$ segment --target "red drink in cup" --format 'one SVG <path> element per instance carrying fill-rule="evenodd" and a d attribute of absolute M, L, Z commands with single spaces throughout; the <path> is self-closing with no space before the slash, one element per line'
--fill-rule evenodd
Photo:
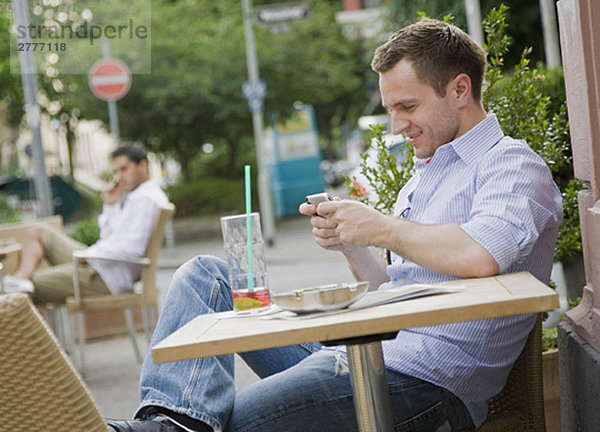
<path fill-rule="evenodd" d="M 228 270 L 233 300 L 233 309 L 238 312 L 260 309 L 269 306 L 271 302 L 268 287 L 267 273 L 264 246 L 260 226 L 259 213 L 252 213 L 248 215 L 238 215 L 222 217 L 221 222 L 224 244 L 227 255 Z M 248 238 L 248 224 L 252 229 Z"/>
<path fill-rule="evenodd" d="M 246 290 L 248 289 L 237 290 L 233 291 L 233 308 L 237 311 L 242 311 L 250 309 L 256 309 L 269 306 L 271 302 L 268 289 L 264 287 L 258 287 L 251 291 Z"/>

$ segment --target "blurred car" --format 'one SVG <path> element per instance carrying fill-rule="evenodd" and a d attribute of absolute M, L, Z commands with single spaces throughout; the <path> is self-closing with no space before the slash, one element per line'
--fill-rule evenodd
<path fill-rule="evenodd" d="M 324 181 L 327 187 L 336 188 L 344 184 L 345 180 L 345 173 L 347 169 L 347 165 L 345 161 L 341 160 L 331 160 L 323 159 L 320 163 L 320 169 L 323 175 Z"/>

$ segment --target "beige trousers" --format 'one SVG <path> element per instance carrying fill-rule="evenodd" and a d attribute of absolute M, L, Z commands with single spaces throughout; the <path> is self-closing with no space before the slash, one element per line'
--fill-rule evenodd
<path fill-rule="evenodd" d="M 72 239 L 64 233 L 49 225 L 39 225 L 42 230 L 41 241 L 45 257 L 51 266 L 42 268 L 34 272 L 32 279 L 35 289 L 32 299 L 37 303 L 64 303 L 66 298 L 74 295 L 73 276 L 75 269 L 72 256 L 73 251 L 85 249 L 86 246 Z M 111 294 L 104 282 L 92 267 L 84 264 L 79 266 L 80 291 L 82 296 Z"/>

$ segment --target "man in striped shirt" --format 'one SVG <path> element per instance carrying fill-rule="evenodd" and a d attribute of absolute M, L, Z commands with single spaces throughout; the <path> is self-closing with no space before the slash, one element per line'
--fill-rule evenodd
<path fill-rule="evenodd" d="M 383 106 L 389 111 L 394 134 L 405 133 L 415 152 L 415 174 L 400 193 L 396 204 L 395 217 L 388 217 L 360 203 L 349 201 L 325 202 L 316 209 L 305 205 L 301 212 L 311 214 L 316 240 L 324 248 L 342 250 L 359 280 L 369 280 L 372 286 L 382 289 L 412 283 L 428 283 L 528 270 L 541 281 L 549 283 L 558 226 L 562 218 L 561 196 L 544 161 L 523 142 L 504 136 L 494 114 L 486 115 L 481 104 L 481 88 L 485 65 L 485 52 L 456 27 L 432 20 L 424 20 L 394 34 L 388 42 L 377 49 L 371 66 L 379 75 Z M 533 314 L 411 329 L 399 332 L 395 340 L 383 342 L 385 362 L 389 369 L 446 388 L 464 403 L 475 425 L 480 425 L 486 417 L 488 399 L 500 391 L 534 324 Z M 387 266 L 365 246 L 378 246 L 392 251 L 392 264 Z"/>
<path fill-rule="evenodd" d="M 321 247 L 343 252 L 358 279 L 368 280 L 373 288 L 384 289 L 410 283 L 428 283 L 468 277 L 491 276 L 500 273 L 526 270 L 548 283 L 562 207 L 560 195 L 544 162 L 523 142 L 504 136 L 493 113 L 486 116 L 481 103 L 481 89 L 486 61 L 484 51 L 458 28 L 440 21 L 423 20 L 394 34 L 376 53 L 371 67 L 379 74 L 383 105 L 389 110 L 394 134 L 405 133 L 414 149 L 416 173 L 397 197 L 396 217 L 384 215 L 363 204 L 347 200 L 301 205 L 300 212 L 311 217 L 314 238 Z M 141 380 L 142 404 L 135 421 L 108 422 L 117 431 L 276 431 L 297 432 L 351 431 L 357 429 L 346 355 L 338 349 L 323 349 L 316 343 L 239 354 L 263 380 L 237 392 L 234 388 L 232 355 L 155 365 L 148 356 L 143 366 Z M 399 332 L 395 339 L 382 343 L 396 431 L 453 431 L 480 425 L 486 418 L 487 400 L 501 390 L 535 320 L 532 314 L 410 329 Z M 175 276 L 152 343 L 156 343 L 199 314 L 233 308 L 225 262 L 211 257 L 198 257 L 182 266 Z M 392 263 L 388 266 L 368 249 L 372 245 L 392 250 Z"/>

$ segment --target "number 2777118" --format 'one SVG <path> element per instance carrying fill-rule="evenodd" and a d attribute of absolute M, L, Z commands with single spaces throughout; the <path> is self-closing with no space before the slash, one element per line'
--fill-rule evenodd
<path fill-rule="evenodd" d="M 46 43 L 38 42 L 29 42 L 25 43 L 17 43 L 18 51 L 38 51 L 42 52 L 44 51 L 48 52 L 53 51 L 67 51 L 67 44 L 63 42 L 63 43 L 54 42 L 54 43 L 50 42 Z"/>

